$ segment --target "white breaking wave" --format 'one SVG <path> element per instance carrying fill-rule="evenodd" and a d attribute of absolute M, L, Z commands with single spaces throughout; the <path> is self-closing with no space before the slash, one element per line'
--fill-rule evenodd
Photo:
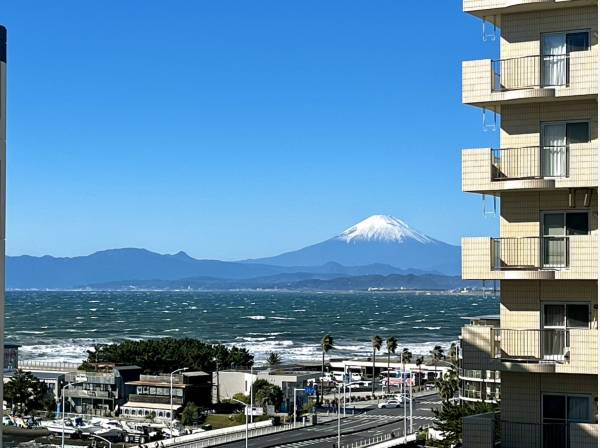
<path fill-rule="evenodd" d="M 408 240 L 413 240 L 425 244 L 435 242 L 426 235 L 412 228 L 407 224 L 401 220 L 391 216 L 383 215 L 374 215 L 345 230 L 341 235 L 335 238 L 350 243 L 350 242 L 365 241 L 400 242 Z"/>

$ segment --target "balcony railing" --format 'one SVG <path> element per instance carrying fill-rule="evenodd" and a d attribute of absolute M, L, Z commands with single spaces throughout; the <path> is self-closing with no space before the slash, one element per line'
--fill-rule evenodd
<path fill-rule="evenodd" d="M 492 149 L 492 180 L 497 181 L 509 180 L 568 177 L 569 147 L 565 145 L 561 146 L 535 146 L 508 148 L 502 148 Z"/>
<path fill-rule="evenodd" d="M 464 378 L 477 379 L 482 379 L 483 377 L 482 372 L 481 370 L 467 369 L 462 369 L 462 367 L 459 371 L 459 376 Z"/>
<path fill-rule="evenodd" d="M 565 268 L 569 266 L 569 237 L 546 236 L 544 237 L 502 238 L 491 238 L 491 244 L 492 270 L 531 270 Z"/>
<path fill-rule="evenodd" d="M 558 54 L 556 55 L 535 55 L 515 58 L 495 60 L 491 61 L 492 79 L 492 91 L 500 92 L 510 90 L 529 89 L 533 88 L 566 86 L 569 84 L 570 72 L 570 54 Z"/>
<path fill-rule="evenodd" d="M 460 396 L 463 398 L 481 400 L 482 398 L 482 394 L 480 390 L 470 389 L 465 389 L 460 392 Z"/>
<path fill-rule="evenodd" d="M 525 446 L 535 448 L 589 448 L 597 446 L 597 424 L 593 423 L 576 423 L 560 421 L 537 423 L 527 423 L 508 421 L 498 421 L 497 426 L 502 446 Z"/>
<path fill-rule="evenodd" d="M 563 329 L 539 329 L 527 330 L 505 329 L 492 329 L 492 353 L 495 358 L 508 361 L 521 362 L 567 362 L 569 358 L 569 347 L 570 341 L 569 330 Z"/>
<path fill-rule="evenodd" d="M 482 448 L 492 448 L 499 445 L 509 447 L 548 448 L 597 448 L 597 423 L 572 422 L 560 421 L 537 423 L 530 423 L 501 420 L 499 414 L 487 413 L 463 418 L 463 438 L 464 446 L 476 446 Z"/>

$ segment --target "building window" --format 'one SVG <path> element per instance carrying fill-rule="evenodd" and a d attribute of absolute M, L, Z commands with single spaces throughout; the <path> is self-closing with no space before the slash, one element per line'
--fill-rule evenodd
<path fill-rule="evenodd" d="M 562 329 L 575 328 L 589 328 L 590 320 L 590 305 L 583 303 L 563 303 L 553 303 L 551 304 L 544 304 L 544 328 L 558 328 Z"/>
<path fill-rule="evenodd" d="M 554 122 L 542 123 L 541 128 L 541 173 L 543 177 L 564 177 L 568 176 L 568 152 L 570 145 L 575 144 L 588 143 L 591 141 L 590 132 L 590 126 L 588 121 L 579 121 L 575 122 Z"/>
<path fill-rule="evenodd" d="M 542 35 L 541 40 L 542 46 L 541 62 L 542 74 L 542 86 L 549 87 L 563 86 L 569 84 L 569 68 L 570 64 L 569 55 L 573 52 L 584 51 L 589 49 L 589 31 L 574 31 L 572 32 L 546 33 Z"/>

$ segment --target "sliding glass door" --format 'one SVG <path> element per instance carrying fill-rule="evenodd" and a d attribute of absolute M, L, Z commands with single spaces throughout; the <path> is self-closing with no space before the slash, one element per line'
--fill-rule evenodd
<path fill-rule="evenodd" d="M 541 83 L 542 87 L 555 87 L 568 85 L 570 81 L 569 76 L 570 58 L 570 54 L 575 51 L 584 51 L 589 49 L 589 31 L 575 31 L 573 32 L 547 33 L 542 36 L 541 72 Z"/>
<path fill-rule="evenodd" d="M 569 174 L 569 152 L 571 144 L 590 143 L 589 122 L 582 121 L 576 122 L 554 122 L 542 123 L 541 128 L 541 158 L 541 177 L 567 177 Z"/>

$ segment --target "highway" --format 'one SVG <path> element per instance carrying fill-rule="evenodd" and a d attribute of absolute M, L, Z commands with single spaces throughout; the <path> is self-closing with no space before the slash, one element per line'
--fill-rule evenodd
<path fill-rule="evenodd" d="M 403 433 L 403 408 L 391 409 L 377 409 L 375 405 L 363 413 L 341 419 L 342 446 L 363 440 L 392 433 L 397 437 L 401 437 Z M 295 448 L 332 448 L 337 442 L 337 420 L 332 420 L 324 423 L 295 430 L 287 431 L 249 439 L 248 448 L 272 448 L 276 447 Z M 418 398 L 413 402 L 413 424 L 414 430 L 432 423 L 433 419 L 431 408 L 440 406 L 439 396 L 431 395 L 426 397 Z M 245 448 L 244 440 L 222 445 L 231 448 Z M 410 422 L 407 421 L 407 429 Z"/>

